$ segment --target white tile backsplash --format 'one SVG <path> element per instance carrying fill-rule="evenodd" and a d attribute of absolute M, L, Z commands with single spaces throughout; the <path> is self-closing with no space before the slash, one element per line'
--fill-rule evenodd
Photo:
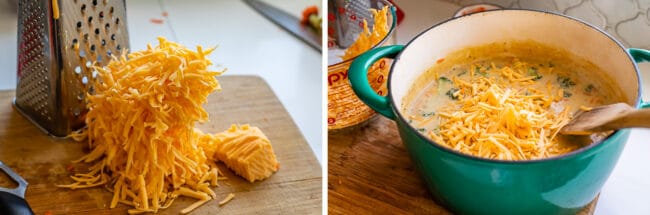
<path fill-rule="evenodd" d="M 552 1 L 548 0 L 498 0 L 494 1 L 474 0 L 442 0 L 460 7 L 478 3 L 486 3 L 495 4 L 507 8 L 523 8 L 550 11 L 565 14 L 585 21 L 606 31 L 623 43 L 626 47 L 632 47 L 650 49 L 650 17 L 650 0 L 557 0 Z"/>

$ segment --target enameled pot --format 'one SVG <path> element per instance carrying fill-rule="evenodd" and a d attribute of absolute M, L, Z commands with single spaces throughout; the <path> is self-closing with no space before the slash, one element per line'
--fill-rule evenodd
<path fill-rule="evenodd" d="M 620 156 L 630 133 L 629 129 L 618 130 L 604 140 L 564 155 L 545 159 L 522 161 L 503 161 L 486 159 L 462 154 L 439 145 L 419 133 L 415 128 L 408 124 L 401 110 L 403 98 L 416 78 L 434 64 L 436 60 L 464 47 L 480 45 L 493 42 L 519 40 L 531 40 L 554 47 L 560 47 L 595 64 L 608 73 L 624 93 L 626 102 L 638 108 L 650 107 L 650 103 L 641 102 L 641 83 L 637 62 L 650 61 L 650 51 L 638 49 L 626 49 L 616 40 L 604 32 L 584 22 L 564 15 L 532 10 L 497 10 L 472 14 L 452 19 L 436 25 L 421 33 L 404 46 L 399 45 L 376 48 L 365 53 L 352 63 L 349 73 L 350 82 L 357 96 L 376 111 L 387 117 L 396 121 L 402 141 L 436 201 L 457 214 L 575 214 L 595 198 L 612 171 Z M 379 96 L 369 87 L 366 72 L 372 63 L 384 57 L 394 58 L 388 81 L 388 96 Z"/>

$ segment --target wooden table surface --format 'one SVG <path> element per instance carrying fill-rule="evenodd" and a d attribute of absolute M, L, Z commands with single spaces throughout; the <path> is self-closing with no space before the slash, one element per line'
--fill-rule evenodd
<path fill-rule="evenodd" d="M 215 133 L 227 129 L 232 123 L 249 124 L 260 128 L 270 139 L 282 169 L 269 178 L 260 182 L 250 183 L 228 170 L 222 163 L 218 167 L 223 170 L 228 178 L 220 187 L 212 188 L 218 197 L 195 210 L 191 214 L 249 214 L 253 213 L 276 214 L 321 214 L 322 182 L 321 167 L 302 135 L 284 108 L 263 79 L 253 76 L 220 76 L 219 80 L 224 90 L 212 94 L 204 106 L 210 115 L 210 122 L 197 125 L 205 132 Z M 88 151 L 87 144 L 74 142 L 70 140 L 53 138 L 45 134 L 14 109 L 11 104 L 15 91 L 0 91 L 0 160 L 28 181 L 26 199 L 36 214 L 115 214 L 125 214 L 128 207 L 122 204 L 113 210 L 108 208 L 112 194 L 103 187 L 73 190 L 55 187 L 54 184 L 64 184 L 72 182 L 68 177 L 71 173 L 66 169 L 71 161 L 78 158 Z M 196 200 L 180 196 L 170 208 L 160 211 L 159 214 L 177 214 Z M 222 207 L 217 203 L 230 193 L 237 195 L 232 201 Z M 0 174 L 0 186 L 7 187 L 10 183 L 5 175 Z M 75 172 L 82 172 L 83 168 L 76 166 Z"/>
<path fill-rule="evenodd" d="M 394 122 L 379 115 L 370 121 L 366 126 L 328 135 L 328 213 L 334 214 L 452 214 L 434 202 L 424 183 L 408 155 L 406 150 L 402 144 Z M 578 214 L 593 214 L 597 199 Z"/>

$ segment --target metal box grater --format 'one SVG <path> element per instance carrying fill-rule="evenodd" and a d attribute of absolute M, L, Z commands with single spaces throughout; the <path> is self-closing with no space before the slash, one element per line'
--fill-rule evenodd
<path fill-rule="evenodd" d="M 60 137 L 68 135 L 72 131 L 84 127 L 84 118 L 87 112 L 85 101 L 86 93 L 94 93 L 92 85 L 98 75 L 93 66 L 101 67 L 107 64 L 112 56 L 118 56 L 129 47 L 127 30 L 125 0 L 21 0 L 18 5 L 18 55 L 16 96 L 14 102 L 17 110 L 49 134 Z M 60 13 L 58 19 L 54 17 L 57 6 Z"/>
<path fill-rule="evenodd" d="M 378 10 L 385 6 L 392 6 L 392 4 L 386 0 L 328 0 L 328 14 L 330 14 L 332 19 L 328 21 L 328 26 L 332 28 L 332 31 L 328 30 L 328 34 L 333 33 L 333 35 L 329 35 L 330 39 L 332 39 L 341 50 L 347 48 L 357 40 L 358 36 L 363 30 L 363 20 L 366 20 L 368 27 L 372 29 L 374 25 L 374 19 L 370 10 L 371 9 L 376 9 Z"/>

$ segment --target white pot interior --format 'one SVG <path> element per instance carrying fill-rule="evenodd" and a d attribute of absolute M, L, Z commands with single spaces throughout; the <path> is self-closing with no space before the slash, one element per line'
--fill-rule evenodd
<path fill-rule="evenodd" d="M 603 33 L 581 22 L 562 16 L 544 12 L 524 10 L 500 10 L 474 14 L 462 17 L 443 23 L 428 30 L 417 37 L 407 45 L 393 66 L 389 82 L 390 90 L 396 109 L 401 111 L 403 97 L 408 93 L 411 86 L 422 73 L 435 64 L 437 60 L 443 58 L 450 53 L 471 46 L 481 45 L 494 42 L 518 40 L 531 40 L 554 47 L 564 49 L 595 64 L 608 74 L 623 92 L 626 102 L 634 106 L 638 97 L 639 82 L 635 65 L 621 46 Z"/>

